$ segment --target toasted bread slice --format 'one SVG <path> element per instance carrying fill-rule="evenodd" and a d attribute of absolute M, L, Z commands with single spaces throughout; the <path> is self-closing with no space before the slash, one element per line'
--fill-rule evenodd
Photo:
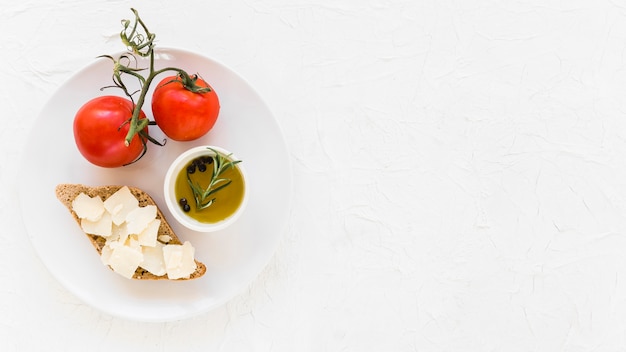
<path fill-rule="evenodd" d="M 84 193 L 90 197 L 99 196 L 103 201 L 124 186 L 112 185 L 93 187 L 80 184 L 58 184 L 55 189 L 57 198 L 65 205 L 79 225 L 81 221 L 77 215 L 72 209 L 72 202 L 80 193 Z M 157 206 L 157 217 L 161 222 L 158 232 L 158 236 L 165 235 L 170 236 L 171 240 L 168 244 L 182 244 L 182 243 L 170 226 L 161 211 Z M 148 205 L 156 205 L 150 195 L 140 189 L 128 186 L 129 190 L 138 200 L 141 207 Z M 133 279 L 142 280 L 168 280 L 167 275 L 157 276 L 139 267 L 133 275 Z M 102 236 L 85 233 L 100 255 L 105 244 L 105 240 Z M 196 265 L 196 270 L 186 279 L 177 279 L 182 280 L 196 279 L 204 275 L 206 271 L 206 266 L 201 262 L 195 259 Z"/>

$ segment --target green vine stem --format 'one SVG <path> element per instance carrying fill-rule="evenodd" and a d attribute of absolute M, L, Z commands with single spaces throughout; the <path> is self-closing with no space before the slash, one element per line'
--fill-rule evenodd
<path fill-rule="evenodd" d="M 197 75 L 192 76 L 180 68 L 168 67 L 157 70 L 155 69 L 154 42 L 156 35 L 150 32 L 136 10 L 131 8 L 135 16 L 134 21 L 122 20 L 123 29 L 120 34 L 121 40 L 125 44 L 130 55 L 122 55 L 117 60 L 111 56 L 107 55 L 100 56 L 111 59 L 114 63 L 113 70 L 113 87 L 121 88 L 134 104 L 134 108 L 129 123 L 129 130 L 125 139 L 125 145 L 129 146 L 135 135 L 142 134 L 145 127 L 152 123 L 147 119 L 139 119 L 141 109 L 144 104 L 150 86 L 155 78 L 162 73 L 170 71 L 176 72 L 177 78 L 166 84 L 178 81 L 187 89 L 193 92 L 201 94 L 211 91 L 209 87 L 204 87 L 196 85 Z M 135 103 L 133 96 L 138 92 L 129 92 L 123 79 L 123 75 L 129 75 L 137 79 L 140 85 L 139 95 Z M 141 74 L 144 68 L 131 67 L 133 55 L 149 58 L 149 64 L 148 73 L 146 77 Z M 148 136 L 144 136 L 152 142 L 161 145 L 163 145 Z"/>

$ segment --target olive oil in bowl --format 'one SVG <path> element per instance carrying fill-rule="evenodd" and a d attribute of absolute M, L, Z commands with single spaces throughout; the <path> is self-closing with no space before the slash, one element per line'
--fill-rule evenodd
<path fill-rule="evenodd" d="M 165 190 L 166 203 L 172 214 L 180 223 L 193 230 L 203 232 L 209 232 L 221 229 L 232 223 L 241 213 L 247 202 L 247 186 L 243 169 L 240 164 L 241 160 L 236 159 L 233 154 L 217 147 L 207 146 L 209 147 L 195 147 L 180 155 L 169 168 L 165 181 Z"/>
<path fill-rule="evenodd" d="M 195 198 L 193 190 L 189 183 L 191 182 L 200 186 L 202 190 L 206 190 L 215 174 L 213 157 L 207 157 L 199 157 L 191 161 L 184 167 L 179 172 L 176 178 L 175 187 L 175 192 L 179 205 L 188 216 L 202 223 L 216 223 L 224 220 L 235 213 L 241 204 L 244 198 L 244 182 L 242 174 L 238 166 L 234 166 L 230 167 L 219 175 L 219 177 L 230 182 L 227 186 L 214 193 L 214 197 L 210 206 L 203 208 L 195 204 Z"/>

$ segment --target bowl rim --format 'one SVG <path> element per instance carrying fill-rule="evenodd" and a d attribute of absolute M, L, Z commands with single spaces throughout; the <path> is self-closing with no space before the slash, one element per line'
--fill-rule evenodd
<path fill-rule="evenodd" d="M 221 147 L 212 145 L 201 145 L 189 149 L 180 154 L 170 165 L 165 175 L 163 192 L 166 205 L 175 220 L 187 228 L 194 231 L 201 232 L 213 232 L 221 230 L 233 224 L 241 215 L 245 209 L 248 202 L 249 194 L 247 175 L 243 166 L 239 162 L 235 166 L 242 175 L 244 187 L 244 195 L 241 203 L 235 212 L 228 217 L 215 223 L 203 223 L 185 215 L 177 202 L 174 187 L 176 181 L 176 177 L 182 168 L 191 160 L 201 155 L 210 154 L 214 154 L 213 151 L 217 152 L 224 156 L 228 156 L 231 160 L 239 160 L 235 154 Z"/>

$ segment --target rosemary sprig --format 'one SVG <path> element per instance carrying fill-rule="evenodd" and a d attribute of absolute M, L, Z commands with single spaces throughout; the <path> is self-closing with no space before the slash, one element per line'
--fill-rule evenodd
<path fill-rule="evenodd" d="M 220 177 L 224 172 L 241 162 L 241 160 L 230 160 L 232 153 L 225 156 L 212 148 L 206 147 L 214 153 L 212 165 L 213 165 L 213 172 L 208 186 L 204 189 L 198 182 L 194 182 L 191 178 L 189 172 L 187 172 L 187 180 L 194 196 L 197 210 L 202 210 L 207 208 L 213 204 L 215 200 L 214 194 L 231 184 L 232 180 L 228 178 Z"/>

